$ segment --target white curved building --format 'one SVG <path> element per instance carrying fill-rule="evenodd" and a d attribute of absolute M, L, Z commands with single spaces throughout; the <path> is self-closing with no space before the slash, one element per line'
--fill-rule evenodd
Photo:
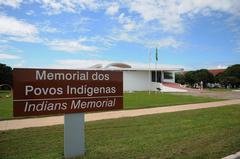
<path fill-rule="evenodd" d="M 124 86 L 123 90 L 127 92 L 138 91 L 152 91 L 171 92 L 186 92 L 187 90 L 183 88 L 178 84 L 175 83 L 175 73 L 183 71 L 183 69 L 181 68 L 159 68 L 155 69 L 143 68 L 134 68 L 131 66 L 127 64 L 123 63 L 110 63 L 110 64 L 103 66 L 102 64 L 98 64 L 94 65 L 88 69 L 101 70 L 118 70 L 123 71 L 123 86 Z"/>

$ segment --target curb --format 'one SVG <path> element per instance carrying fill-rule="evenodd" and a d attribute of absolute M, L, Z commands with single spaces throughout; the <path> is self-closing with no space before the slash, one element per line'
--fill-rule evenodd
<path fill-rule="evenodd" d="M 221 159 L 240 159 L 240 152 L 237 152 L 237 153 L 227 156 Z"/>

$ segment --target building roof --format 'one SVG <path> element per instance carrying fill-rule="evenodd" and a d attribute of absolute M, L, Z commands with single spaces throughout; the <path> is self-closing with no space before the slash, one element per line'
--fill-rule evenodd
<path fill-rule="evenodd" d="M 220 73 L 224 72 L 226 70 L 224 69 L 209 69 L 208 71 L 215 76 L 219 74 Z M 183 74 L 187 73 L 188 72 L 190 71 L 184 71 Z"/>
<path fill-rule="evenodd" d="M 111 63 L 107 65 L 103 68 L 106 68 L 115 67 L 120 68 L 131 68 L 133 67 L 129 65 L 124 63 Z"/>
<path fill-rule="evenodd" d="M 212 70 L 207 70 L 215 76 L 220 73 L 224 72 L 226 70 L 224 69 L 210 69 Z"/>
<path fill-rule="evenodd" d="M 112 63 L 105 65 L 105 66 L 101 64 L 96 64 L 88 68 L 90 70 L 112 70 L 129 71 L 150 71 L 148 70 L 155 71 L 183 71 L 183 68 L 178 68 L 166 67 L 156 66 L 158 67 L 152 66 L 150 64 L 150 68 L 148 65 L 146 65 L 139 67 L 140 66 L 136 67 L 136 66 L 134 67 L 128 64 L 122 63 Z"/>

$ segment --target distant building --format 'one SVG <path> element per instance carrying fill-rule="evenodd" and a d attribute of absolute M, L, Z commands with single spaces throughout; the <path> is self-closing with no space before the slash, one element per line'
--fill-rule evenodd
<path fill-rule="evenodd" d="M 172 92 L 186 92 L 187 90 L 182 87 L 178 84 L 175 83 L 175 73 L 183 71 L 183 69 L 181 68 L 160 68 L 158 67 L 157 69 L 153 68 L 134 68 L 131 66 L 127 64 L 121 63 L 112 63 L 105 66 L 101 64 L 96 64 L 89 68 L 89 69 L 98 70 L 119 70 L 123 72 L 123 87 L 124 91 L 130 91 L 128 92 L 137 91 L 151 91 Z"/>
<path fill-rule="evenodd" d="M 207 70 L 215 76 L 219 74 L 220 73 L 224 72 L 226 70 L 224 69 L 209 69 L 211 70 Z"/>
<path fill-rule="evenodd" d="M 224 69 L 209 69 L 208 71 L 214 75 L 215 76 L 219 74 L 220 73 L 224 72 L 226 70 Z M 181 73 L 184 74 L 185 74 L 189 71 L 185 71 L 183 72 Z"/>

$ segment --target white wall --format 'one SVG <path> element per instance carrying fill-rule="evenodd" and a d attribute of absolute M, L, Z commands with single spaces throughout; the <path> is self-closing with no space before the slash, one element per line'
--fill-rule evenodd
<path fill-rule="evenodd" d="M 149 71 L 141 71 L 137 70 L 139 71 L 123 71 L 123 90 L 132 92 L 133 91 L 148 91 L 150 86 L 150 90 L 152 91 L 156 91 L 158 87 L 159 89 L 160 87 L 163 92 L 183 92 L 181 89 L 180 91 L 177 89 L 164 86 L 159 83 L 155 82 L 151 82 L 151 76 L 149 75 Z M 168 80 L 166 79 L 161 79 L 165 82 L 175 82 L 175 77 L 173 72 L 173 79 Z"/>
<path fill-rule="evenodd" d="M 150 81 L 149 72 L 147 71 L 123 71 L 123 90 L 126 91 L 148 91 L 151 86 L 151 82 L 148 81 Z"/>

